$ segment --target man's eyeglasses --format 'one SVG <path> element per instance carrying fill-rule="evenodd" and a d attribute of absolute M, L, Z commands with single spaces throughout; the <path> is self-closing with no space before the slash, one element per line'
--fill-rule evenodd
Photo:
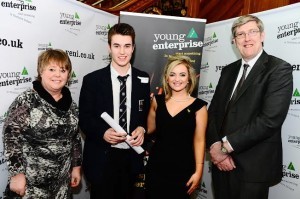
<path fill-rule="evenodd" d="M 237 39 L 241 39 L 246 37 L 246 33 L 249 37 L 253 37 L 257 35 L 257 33 L 261 32 L 258 30 L 251 30 L 247 33 L 243 32 L 236 33 L 235 36 Z"/>

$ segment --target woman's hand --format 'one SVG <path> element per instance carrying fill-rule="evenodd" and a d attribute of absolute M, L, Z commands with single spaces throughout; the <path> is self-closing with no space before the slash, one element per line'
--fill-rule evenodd
<path fill-rule="evenodd" d="M 81 167 L 79 166 L 75 167 L 73 167 L 71 175 L 71 187 L 77 187 L 79 185 L 81 178 Z"/>
<path fill-rule="evenodd" d="M 189 189 L 187 193 L 190 195 L 198 188 L 201 177 L 201 175 L 197 173 L 194 173 L 189 180 L 186 185 L 188 188 L 189 186 Z"/>
<path fill-rule="evenodd" d="M 10 190 L 14 192 L 23 197 L 25 195 L 26 185 L 26 179 L 24 174 L 22 173 L 16 175 L 12 177 L 11 176 L 10 183 Z"/>

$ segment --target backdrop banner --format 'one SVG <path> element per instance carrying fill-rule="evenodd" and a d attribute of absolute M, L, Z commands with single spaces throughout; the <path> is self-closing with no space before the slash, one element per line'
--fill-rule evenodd
<path fill-rule="evenodd" d="M 185 18 L 181 17 L 166 16 L 147 14 L 124 12 L 120 12 L 120 22 L 128 23 L 134 27 L 136 34 L 136 40 L 135 55 L 133 63 L 134 66 L 149 73 L 150 77 L 151 91 L 151 96 L 158 94 L 162 94 L 161 79 L 163 69 L 167 62 L 167 58 L 172 55 L 184 55 L 189 56 L 192 60 L 193 65 L 199 77 L 201 63 L 203 44 L 204 35 L 206 20 L 204 19 Z M 135 195 L 135 199 L 144 199 L 143 191 L 145 174 L 141 174 L 138 182 L 136 183 L 137 187 L 137 194 Z M 193 94 L 196 98 L 198 95 L 198 87 Z M 145 156 L 145 165 L 148 157 Z"/>
<path fill-rule="evenodd" d="M 300 165 L 300 134 L 297 127 L 299 123 L 300 109 L 300 96 L 298 88 L 300 87 L 300 58 L 299 54 L 300 50 L 300 3 L 283 7 L 254 14 L 260 18 L 264 23 L 266 36 L 264 44 L 264 48 L 267 53 L 278 57 L 285 60 L 291 64 L 293 68 L 294 91 L 288 114 L 282 129 L 283 155 L 283 179 L 279 184 L 271 188 L 269 196 L 270 199 L 298 199 L 300 194 L 300 181 L 299 177 Z M 240 58 L 240 56 L 234 44 L 232 44 L 231 28 L 232 24 L 235 19 L 231 19 L 206 25 L 202 62 L 199 87 L 199 97 L 208 102 L 212 99 L 222 68 Z M 204 199 L 213 199 L 211 184 L 211 176 L 210 163 L 207 161 L 205 165 L 206 167 L 202 181 L 199 198 Z M 268 167 L 272 170 L 272 164 Z"/>
<path fill-rule="evenodd" d="M 0 5 L 0 59 L 2 63 L 0 67 L 0 167 L 0 199 L 4 198 L 3 193 L 7 184 L 7 168 L 3 153 L 2 129 L 8 107 L 17 96 L 28 88 L 32 88 L 32 83 L 37 75 L 36 68 L 38 55 L 48 48 L 59 48 L 65 50 L 70 57 L 73 65 L 72 79 L 68 82 L 74 101 L 78 102 L 83 76 L 90 72 L 104 67 L 110 62 L 107 43 L 107 32 L 112 25 L 118 22 L 118 17 L 91 7 L 74 0 L 55 0 L 39 2 L 30 0 L 3 0 Z M 161 84 L 161 74 L 168 57 L 175 54 L 187 55 L 192 59 L 195 68 L 200 77 L 199 82 L 198 97 L 210 103 L 223 67 L 240 58 L 239 54 L 235 46 L 231 42 L 231 26 L 235 18 L 206 25 L 206 19 L 197 19 L 156 15 L 121 12 L 119 21 L 128 23 L 134 27 L 136 32 L 136 47 L 133 65 L 148 72 L 151 77 L 151 95 L 162 93 Z M 254 14 L 263 20 L 265 26 L 266 38 L 264 44 L 264 48 L 267 53 L 288 61 L 293 66 L 294 84 L 294 90 L 287 118 L 283 126 L 282 136 L 283 146 L 283 180 L 278 184 L 270 189 L 269 199 L 298 199 L 300 194 L 299 180 L 300 161 L 299 157 L 300 143 L 300 135 L 295 125 L 299 123 L 300 95 L 298 88 L 300 84 L 300 59 L 298 55 L 300 51 L 300 3 Z M 200 187 L 192 198 L 213 199 L 210 164 L 207 159 L 205 163 L 204 174 Z M 89 198 L 89 194 L 85 180 L 83 180 L 80 188 L 75 190 L 74 199 Z M 143 188 L 143 174 L 136 186 Z M 272 169 L 272 165 L 268 166 Z"/>
<path fill-rule="evenodd" d="M 93 8 L 77 1 L 69 0 L 36 1 L 28 0 L 3 0 L 0 5 L 0 61 L 1 59 L 0 72 L 0 140 L 0 199 L 3 198 L 3 193 L 7 184 L 7 168 L 3 153 L 2 129 L 8 107 L 17 96 L 28 88 L 32 88 L 32 83 L 37 75 L 36 69 L 38 55 L 43 51 L 49 48 L 59 48 L 67 52 L 71 59 L 73 67 L 72 78 L 69 82 L 69 87 L 71 91 L 73 99 L 77 104 L 83 76 L 88 73 L 95 70 L 106 66 L 109 61 L 107 42 L 107 37 L 108 29 L 114 24 L 118 22 L 118 17 L 114 15 Z M 86 182 L 83 179 L 81 189 L 75 190 L 74 199 L 79 198 L 89 198 Z"/>
<path fill-rule="evenodd" d="M 149 73 L 151 80 L 151 93 L 156 94 L 161 93 L 161 74 L 169 56 L 177 54 L 189 56 L 192 59 L 193 65 L 199 75 L 200 70 L 204 35 L 206 19 L 199 19 L 179 17 L 157 15 L 126 12 L 120 12 L 120 22 L 128 23 L 133 26 L 136 32 L 136 42 L 135 55 L 133 63 L 136 67 Z M 194 93 L 197 95 L 197 88 Z"/>

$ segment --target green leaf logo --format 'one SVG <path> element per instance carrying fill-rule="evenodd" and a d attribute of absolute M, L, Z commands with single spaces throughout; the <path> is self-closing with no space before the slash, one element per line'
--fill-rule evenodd
<path fill-rule="evenodd" d="M 26 67 L 24 67 L 22 73 L 22 75 L 28 75 L 28 71 L 27 71 Z"/>
<path fill-rule="evenodd" d="M 213 38 L 216 38 L 217 37 L 215 32 L 214 31 Z"/>
<path fill-rule="evenodd" d="M 298 97 L 300 96 L 300 94 L 297 88 L 296 89 L 293 94 L 293 96 Z"/>
<path fill-rule="evenodd" d="M 77 12 L 75 12 L 75 17 L 76 19 L 80 19 L 80 18 Z"/>
<path fill-rule="evenodd" d="M 71 76 L 72 78 L 76 78 L 76 75 L 74 71 L 73 71 Z"/>
<path fill-rule="evenodd" d="M 188 38 L 198 38 L 198 35 L 194 29 L 193 27 L 189 32 L 189 33 L 187 37 Z"/>
<path fill-rule="evenodd" d="M 295 171 L 295 169 L 292 163 L 291 161 L 288 167 L 289 170 L 291 170 Z"/>

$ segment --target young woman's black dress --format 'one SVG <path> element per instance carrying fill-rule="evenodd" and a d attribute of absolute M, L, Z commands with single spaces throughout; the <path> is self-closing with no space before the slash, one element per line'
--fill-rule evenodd
<path fill-rule="evenodd" d="M 146 171 L 146 189 L 147 199 L 163 199 L 167 198 L 178 199 L 190 198 L 187 193 L 188 187 L 185 186 L 189 179 L 195 171 L 195 161 L 193 145 L 193 140 L 196 123 L 195 111 L 197 111 L 207 104 L 206 102 L 197 98 L 193 103 L 185 108 L 176 115 L 172 117 L 167 110 L 165 102 L 164 95 L 157 95 L 156 98 L 157 103 L 156 118 L 156 141 L 150 153 Z"/>

